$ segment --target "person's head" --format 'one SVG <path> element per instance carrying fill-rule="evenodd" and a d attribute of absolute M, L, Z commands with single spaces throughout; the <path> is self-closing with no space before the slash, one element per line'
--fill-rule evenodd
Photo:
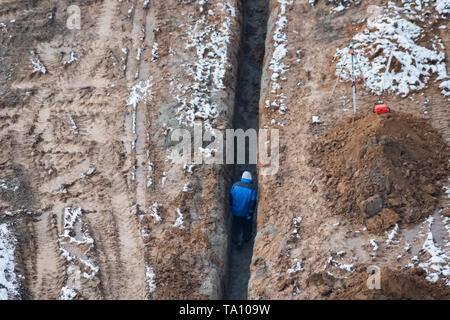
<path fill-rule="evenodd" d="M 248 180 L 248 182 L 252 182 L 252 176 L 250 172 L 248 171 L 244 171 L 244 173 L 242 175 L 242 180 Z"/>

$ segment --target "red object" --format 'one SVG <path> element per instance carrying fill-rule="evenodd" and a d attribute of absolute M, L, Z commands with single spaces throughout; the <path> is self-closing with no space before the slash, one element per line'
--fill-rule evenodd
<path fill-rule="evenodd" d="M 378 104 L 376 105 L 375 105 L 373 110 L 377 115 L 386 113 L 390 112 L 389 107 L 388 109 L 387 104 Z"/>

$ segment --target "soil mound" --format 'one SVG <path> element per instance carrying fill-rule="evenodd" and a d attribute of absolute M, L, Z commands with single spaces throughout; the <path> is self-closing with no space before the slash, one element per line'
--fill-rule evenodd
<path fill-rule="evenodd" d="M 327 187 L 327 199 L 329 207 L 334 207 L 335 213 L 348 215 L 352 218 L 365 220 L 367 227 L 373 231 L 385 230 L 399 221 L 411 223 L 432 213 L 436 206 L 444 182 L 447 178 L 449 165 L 449 148 L 438 132 L 423 120 L 405 113 L 391 113 L 380 115 L 371 114 L 363 117 L 355 117 L 327 132 L 312 148 L 312 163 L 322 169 L 323 174 L 322 181 Z"/>

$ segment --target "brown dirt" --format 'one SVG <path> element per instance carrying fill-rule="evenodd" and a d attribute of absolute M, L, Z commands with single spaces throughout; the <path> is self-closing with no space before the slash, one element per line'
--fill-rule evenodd
<path fill-rule="evenodd" d="M 425 279 L 423 270 L 418 268 L 403 270 L 397 270 L 387 267 L 380 268 L 380 289 L 376 290 L 368 289 L 366 285 L 367 280 L 370 275 L 365 270 L 366 267 L 361 266 L 361 271 L 343 282 L 341 288 L 336 288 L 330 295 L 330 299 L 384 300 L 389 299 L 400 300 L 398 299 L 415 300 L 434 299 L 445 300 L 450 299 L 450 292 L 444 283 L 433 284 Z"/>
<path fill-rule="evenodd" d="M 191 100 L 195 90 L 191 88 L 196 81 L 190 71 L 200 68 L 211 75 L 200 84 L 208 102 L 217 105 L 217 116 L 214 126 L 231 127 L 233 112 L 237 58 L 240 33 L 238 1 L 231 0 L 202 4 L 198 1 L 150 1 L 148 7 L 143 7 L 143 1 L 90 0 L 74 3 L 68 0 L 20 1 L 0 0 L 0 21 L 7 25 L 0 28 L 0 175 L 7 187 L 0 189 L 0 219 L 18 220 L 22 209 L 30 210 L 32 218 L 17 227 L 19 233 L 30 234 L 31 241 L 21 241 L 16 260 L 24 277 L 21 281 L 31 299 L 59 299 L 64 285 L 77 291 L 76 299 L 159 299 L 220 298 L 223 292 L 226 263 L 227 244 L 225 187 L 228 168 L 197 165 L 190 173 L 186 173 L 181 164 L 168 161 L 168 150 L 173 144 L 165 130 L 181 127 L 178 121 L 180 102 L 177 98 Z M 62 234 L 64 212 L 67 207 L 84 209 L 80 221 L 94 242 L 89 258 L 99 269 L 93 279 L 85 279 L 72 272 L 84 256 L 80 247 L 70 245 L 66 248 L 77 265 L 63 258 L 58 243 Z M 186 48 L 187 44 L 196 41 L 206 45 L 224 25 L 229 27 L 229 41 L 214 49 L 225 52 L 223 88 L 216 87 L 211 80 L 216 67 L 199 65 L 199 54 L 195 47 Z M 137 104 L 135 110 L 127 102 L 132 86 L 153 77 L 151 97 Z M 81 30 L 67 29 L 68 5 L 77 4 L 81 12 Z M 46 73 L 33 72 L 30 56 L 32 50 L 46 68 Z M 150 216 L 153 203 L 160 204 L 161 221 L 157 222 Z M 184 230 L 174 227 L 178 208 L 184 216 Z M 68 65 L 63 65 L 73 50 L 78 60 Z M 200 31 L 208 33 L 199 40 L 195 37 Z M 83 176 L 91 167 L 96 169 L 92 175 Z M 211 57 L 213 53 L 206 49 L 203 55 Z M 187 184 L 190 191 L 182 192 Z"/>
<path fill-rule="evenodd" d="M 285 103 L 289 109 L 282 115 L 265 106 L 265 100 L 273 100 L 270 63 L 274 49 L 273 38 L 276 28 L 275 24 L 282 5 L 276 0 L 272 0 L 266 47 L 266 54 L 260 103 L 260 127 L 280 129 L 280 167 L 275 176 L 259 176 L 258 233 L 255 240 L 249 285 L 249 299 L 329 299 L 334 292 L 330 287 L 342 288 L 341 298 L 346 289 L 342 286 L 346 280 L 360 273 L 360 284 L 365 286 L 366 270 L 357 266 L 376 265 L 380 267 L 386 266 L 396 270 L 402 270 L 407 266 L 417 267 L 429 259 L 427 250 L 422 249 L 428 238 L 433 237 L 433 243 L 444 252 L 448 252 L 449 234 L 442 224 L 448 228 L 448 221 L 445 217 L 449 203 L 446 193 L 441 193 L 436 211 L 416 213 L 423 215 L 434 215 L 431 227 L 428 219 L 419 219 L 420 224 L 400 223 L 404 217 L 400 211 L 387 205 L 382 212 L 369 221 L 360 214 L 358 205 L 354 204 L 354 215 L 338 214 L 333 206 L 326 202 L 330 188 L 322 181 L 324 172 L 319 167 L 311 166 L 311 159 L 318 162 L 317 155 L 310 153 L 312 143 L 321 140 L 325 133 L 352 116 L 352 89 L 350 84 L 339 83 L 331 101 L 328 97 L 336 79 L 333 58 L 337 48 L 346 47 L 353 36 L 367 28 L 367 19 L 373 15 L 373 6 L 387 5 L 387 0 L 362 1 L 359 5 L 332 15 L 326 1 L 318 1 L 313 8 L 306 2 L 295 1 L 286 8 L 287 25 L 284 31 L 288 40 L 288 52 L 282 62 L 290 66 L 279 91 L 286 96 Z M 430 82 L 428 87 L 405 98 L 385 92 L 381 97 L 395 111 L 411 114 L 429 124 L 448 142 L 450 137 L 448 102 L 434 82 Z M 363 116 L 371 113 L 374 101 L 381 99 L 364 90 L 362 82 L 357 82 L 358 114 Z M 450 39 L 447 29 L 439 29 L 433 25 L 428 27 L 424 40 L 436 35 L 442 39 L 448 55 Z M 406 286 L 404 292 L 399 291 L 397 297 L 410 297 Z M 299 227 L 295 227 L 293 218 L 303 217 Z M 320 118 L 321 124 L 311 123 L 312 115 Z M 441 19 L 438 23 L 449 28 L 450 21 Z M 302 270 L 291 272 L 298 262 L 301 263 Z M 431 283 L 429 288 L 442 286 L 440 282 Z M 439 275 L 440 280 L 447 280 L 446 276 Z M 293 237 L 295 228 L 299 238 Z M 316 285 L 314 279 L 324 284 Z"/>
<path fill-rule="evenodd" d="M 449 151 L 447 144 L 438 132 L 422 119 L 403 113 L 391 113 L 380 115 L 370 114 L 364 117 L 353 118 L 331 130 L 312 148 L 312 162 L 320 167 L 323 173 L 322 181 L 327 187 L 328 206 L 333 208 L 337 214 L 344 214 L 357 219 L 364 218 L 370 230 L 385 230 L 400 220 L 404 222 L 415 222 L 433 212 L 438 202 L 438 198 L 443 184 L 447 178 Z M 379 216 L 371 217 L 365 214 L 362 202 L 375 195 L 382 197 L 383 207 L 391 210 L 383 210 Z"/>
<path fill-rule="evenodd" d="M 238 69 L 238 45 L 240 41 L 241 6 L 238 0 L 197 1 L 189 0 L 151 1 L 147 9 L 141 0 L 87 0 L 78 2 L 82 15 L 82 30 L 69 30 L 66 26 L 68 0 L 17 1 L 0 0 L 0 21 L 7 25 L 0 29 L 0 175 L 6 185 L 0 192 L 0 222 L 8 222 L 18 241 L 16 262 L 22 298 L 41 299 L 59 299 L 64 286 L 77 291 L 76 299 L 213 299 L 222 297 L 225 278 L 228 234 L 226 227 L 229 166 L 196 166 L 190 173 L 169 160 L 167 152 L 172 143 L 166 131 L 180 127 L 178 109 L 183 99 L 192 100 L 197 93 L 218 107 L 213 127 L 221 129 L 232 127 Z M 386 206 L 378 215 L 366 221 L 355 204 L 355 218 L 337 213 L 325 201 L 329 188 L 322 181 L 320 168 L 309 166 L 310 144 L 351 114 L 349 108 L 350 87 L 339 83 L 333 102 L 326 101 L 335 79 L 332 58 L 337 47 L 344 47 L 355 33 L 365 29 L 370 5 L 385 5 L 387 0 L 365 1 L 341 13 L 330 14 L 331 4 L 320 0 L 313 9 L 307 1 L 294 1 L 286 7 L 287 56 L 281 60 L 288 70 L 281 76 L 277 92 L 272 92 L 270 63 L 275 49 L 274 38 L 282 1 L 271 0 L 260 97 L 250 88 L 244 100 L 259 98 L 259 128 L 280 128 L 280 168 L 276 176 L 258 176 L 259 190 L 258 225 L 250 271 L 248 294 L 249 299 L 400 298 L 448 298 L 441 283 L 449 278 L 438 273 L 439 282 L 424 282 L 419 264 L 428 263 L 428 274 L 435 270 L 424 244 L 431 234 L 437 247 L 448 252 L 449 202 L 440 195 L 443 212 L 435 212 L 435 220 L 416 225 L 401 224 L 390 242 L 382 232 L 406 218 L 409 207 L 386 196 Z M 448 102 L 432 80 L 429 87 L 404 98 L 383 93 L 383 97 L 397 110 L 421 117 L 450 142 Z M 223 88 L 213 84 L 216 58 L 205 65 L 197 65 L 216 54 L 207 48 L 201 58 L 195 47 L 186 48 L 188 43 L 199 41 L 206 46 L 225 25 L 229 25 L 229 44 L 218 44 L 216 55 L 226 47 Z M 85 258 L 85 243 L 66 244 L 65 249 L 74 257 L 70 262 L 62 256 L 59 241 L 63 232 L 65 207 L 84 209 L 73 235 L 80 240 L 87 234 L 95 242 Z M 150 76 L 154 78 L 151 99 L 139 102 L 135 110 L 126 103 L 132 87 Z M 383 295 L 365 290 L 366 266 L 371 264 L 393 268 L 382 273 Z M 446 48 L 450 47 L 449 20 L 440 20 L 428 27 L 423 42 L 435 34 L 441 37 Z M 358 112 L 368 114 L 374 97 L 358 87 Z M 29 58 L 32 49 L 47 69 L 47 73 L 34 72 Z M 283 114 L 264 106 L 267 99 L 285 102 L 288 110 Z M 81 270 L 90 271 L 83 262 L 87 257 L 99 270 L 92 279 L 79 276 Z M 425 205 L 434 206 L 431 187 L 425 184 L 421 194 Z M 175 228 L 178 208 L 184 214 L 184 229 Z M 73 50 L 79 59 L 70 65 L 62 65 Z M 153 203 L 159 203 L 160 221 L 151 216 Z M 192 38 L 195 27 L 208 34 Z M 320 116 L 321 124 L 311 124 L 311 115 Z M 199 83 L 195 75 L 203 72 L 209 76 Z M 153 54 L 155 43 L 159 43 L 157 59 Z M 403 170 L 401 165 L 392 174 L 399 176 Z M 95 166 L 95 174 L 83 175 Z M 423 291 L 412 294 L 415 285 Z M 134 111 L 137 125 L 133 131 Z M 301 224 L 292 222 L 302 216 Z"/>

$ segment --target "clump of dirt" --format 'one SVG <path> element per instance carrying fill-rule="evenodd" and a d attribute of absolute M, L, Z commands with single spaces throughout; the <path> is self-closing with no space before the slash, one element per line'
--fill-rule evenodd
<path fill-rule="evenodd" d="M 450 299 L 450 289 L 443 283 L 434 283 L 427 281 L 424 277 L 424 270 L 417 268 L 399 270 L 395 270 L 387 267 L 380 268 L 379 278 L 380 282 L 379 289 L 375 288 L 369 289 L 367 285 L 367 281 L 370 275 L 366 272 L 365 267 L 361 266 L 355 275 L 347 279 L 331 290 L 332 292 L 329 297 L 332 299 L 358 299 L 379 300 L 394 299 L 392 300 L 407 299 L 419 300 L 428 299 Z"/>
<path fill-rule="evenodd" d="M 352 118 L 329 131 L 316 143 L 312 145 L 312 164 L 321 168 L 323 173 L 322 181 L 326 187 L 328 206 L 337 213 L 348 215 L 350 219 L 356 219 L 365 223 L 371 231 L 383 231 L 399 221 L 410 223 L 415 222 L 433 212 L 438 202 L 438 198 L 444 182 L 447 178 L 449 166 L 449 148 L 439 133 L 423 120 L 404 113 L 391 113 L 380 115 L 371 114 Z"/>

